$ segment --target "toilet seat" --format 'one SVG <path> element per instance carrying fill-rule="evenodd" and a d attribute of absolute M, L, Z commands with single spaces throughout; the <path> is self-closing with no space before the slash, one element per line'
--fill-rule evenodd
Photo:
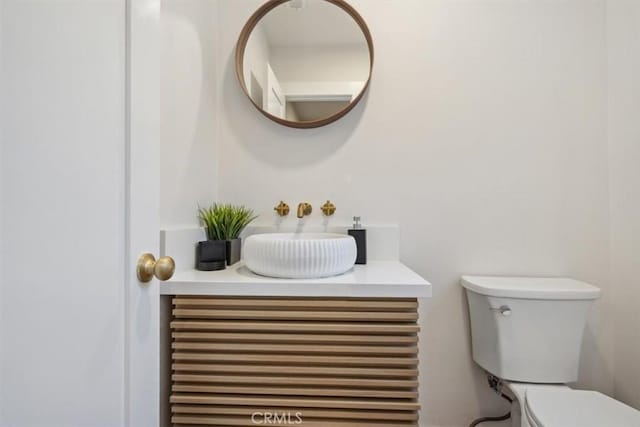
<path fill-rule="evenodd" d="M 565 388 L 555 389 L 530 389 L 526 391 L 524 408 L 526 417 L 532 427 L 640 427 L 640 411 L 634 409 L 603 394 L 594 391 L 574 390 Z"/>

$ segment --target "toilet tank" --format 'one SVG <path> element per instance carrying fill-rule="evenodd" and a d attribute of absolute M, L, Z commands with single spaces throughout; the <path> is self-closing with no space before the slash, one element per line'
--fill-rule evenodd
<path fill-rule="evenodd" d="M 540 383 L 564 383 L 577 381 L 580 351 L 589 305 L 600 296 L 600 289 L 586 283 L 566 278 L 542 278 L 463 276 L 461 283 L 466 290 L 470 318 L 473 360 L 488 372 L 507 380 Z"/>

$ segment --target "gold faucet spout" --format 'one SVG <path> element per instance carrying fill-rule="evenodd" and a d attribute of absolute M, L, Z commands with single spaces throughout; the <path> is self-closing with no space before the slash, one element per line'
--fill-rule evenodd
<path fill-rule="evenodd" d="M 312 210 L 312 207 L 310 203 L 305 202 L 301 202 L 298 206 L 297 211 L 297 216 L 298 218 L 302 218 L 311 214 Z"/>

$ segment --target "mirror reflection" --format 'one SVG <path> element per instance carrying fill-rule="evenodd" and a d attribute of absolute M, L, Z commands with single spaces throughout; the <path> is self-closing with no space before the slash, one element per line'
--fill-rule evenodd
<path fill-rule="evenodd" d="M 294 0 L 285 2 L 272 9 L 262 17 L 249 35 L 242 60 L 242 76 L 247 93 L 254 103 L 265 112 L 280 119 L 295 123 L 322 121 L 348 109 L 351 103 L 356 102 L 368 83 L 371 68 L 369 45 L 362 29 L 351 15 L 337 5 L 325 0 Z"/>

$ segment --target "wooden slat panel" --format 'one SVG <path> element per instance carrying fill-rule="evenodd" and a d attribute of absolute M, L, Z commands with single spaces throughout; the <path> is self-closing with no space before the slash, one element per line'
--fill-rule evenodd
<path fill-rule="evenodd" d="M 350 419 L 408 421 L 415 421 L 419 418 L 416 411 L 391 411 L 357 410 L 319 409 L 292 407 L 280 407 L 240 406 L 191 405 L 172 405 L 171 409 L 174 414 L 221 415 L 237 415 L 250 416 L 256 412 L 285 413 L 291 413 L 302 412 L 305 419 L 316 418 L 335 418 Z"/>
<path fill-rule="evenodd" d="M 372 389 L 326 388 L 322 387 L 309 388 L 301 387 L 282 387 L 262 386 L 258 387 L 250 386 L 217 386 L 174 383 L 172 388 L 175 392 L 194 393 L 237 394 L 248 394 L 250 395 L 257 394 L 291 396 L 319 396 L 342 397 L 364 397 L 417 399 L 417 391 L 409 391 L 386 389 L 384 390 Z"/>
<path fill-rule="evenodd" d="M 206 364 L 200 363 L 191 364 L 181 363 L 174 363 L 171 368 L 175 372 L 196 372 L 217 373 L 240 374 L 270 374 L 289 375 L 332 376 L 339 377 L 343 376 L 376 378 L 381 377 L 401 378 L 405 377 L 414 378 L 418 376 L 418 370 L 409 368 L 369 368 L 322 366 L 260 365 L 219 364 L 217 363 Z"/>
<path fill-rule="evenodd" d="M 216 416 L 195 416 L 177 415 L 172 417 L 172 421 L 178 427 L 181 425 L 198 425 L 221 426 L 252 426 L 250 417 Z M 336 427 L 402 427 L 415 426 L 415 422 L 382 422 L 360 421 L 337 419 L 314 419 L 310 420 L 304 419 L 304 422 L 300 425 L 306 427 L 325 427 L 329 426 Z M 257 418 L 265 425 L 276 427 L 289 427 L 295 424 L 296 418 L 293 414 L 290 420 L 286 419 L 281 422 L 276 422 L 272 420 L 267 424 L 263 418 Z"/>
<path fill-rule="evenodd" d="M 413 400 L 367 398 L 343 399 L 316 397 L 260 396 L 238 395 L 216 395 L 175 393 L 171 395 L 170 402 L 178 404 L 221 405 L 256 406 L 291 407 L 320 408 L 378 410 L 409 411 L 416 411 L 420 409 L 420 405 Z"/>
<path fill-rule="evenodd" d="M 172 328 L 172 410 L 174 426 L 202 425 L 223 426 L 251 426 L 251 413 L 265 411 L 273 413 L 300 412 L 304 414 L 304 425 L 314 427 L 396 427 L 417 425 L 418 396 L 417 365 L 417 299 L 279 298 L 186 297 L 174 297 Z M 286 422 L 272 423 L 268 425 L 291 425 Z"/>
<path fill-rule="evenodd" d="M 256 300 L 291 300 L 295 301 L 300 300 L 323 300 L 346 301 L 391 301 L 408 302 L 406 301 L 417 302 L 416 298 L 410 297 L 400 297 L 396 298 L 384 297 L 332 297 L 328 296 L 318 297 L 296 296 L 230 296 L 208 295 L 174 295 L 173 298 L 182 299 L 218 299 L 241 300 L 251 299 Z"/>
<path fill-rule="evenodd" d="M 228 309 L 238 309 L 238 308 L 263 310 L 278 309 L 290 309 L 293 307 L 300 310 L 321 309 L 332 311 L 351 310 L 370 311 L 385 310 L 389 311 L 416 310 L 418 305 L 417 301 L 413 300 L 373 300 L 369 299 L 359 300 L 302 298 L 303 299 L 263 299 L 241 298 L 203 298 L 177 297 L 173 299 L 173 305 L 182 308 L 199 308 L 206 307 Z"/>
<path fill-rule="evenodd" d="M 312 377 L 306 376 L 302 377 L 280 376 L 263 376 L 231 375 L 202 375 L 172 374 L 172 380 L 177 383 L 209 383 L 232 384 L 275 385 L 310 386 L 347 387 L 404 388 L 414 388 L 418 385 L 417 380 L 397 380 L 377 379 Z"/>
<path fill-rule="evenodd" d="M 417 321 L 417 312 L 373 312 L 331 311 L 310 311 L 284 310 L 272 311 L 250 310 L 228 310 L 206 309 L 173 309 L 173 314 L 175 318 L 196 318 L 219 319 L 242 319 L 255 320 L 259 319 L 302 320 L 345 321 L 359 321 L 363 322 L 372 321 L 378 322 L 382 321 L 397 322 Z"/>
<path fill-rule="evenodd" d="M 368 366 L 378 366 L 382 367 L 391 366 L 417 366 L 418 362 L 417 357 L 371 357 L 359 356 L 355 357 L 343 356 L 319 356 L 297 355 L 259 354 L 209 353 L 199 353 L 177 352 L 173 352 L 173 359 L 177 361 L 227 362 L 244 363 L 285 364 L 307 365 L 311 364 L 324 366 L 331 365 Z"/>
<path fill-rule="evenodd" d="M 413 334 L 419 332 L 419 328 L 415 323 L 395 323 L 353 322 L 345 323 L 278 321 L 226 321 L 182 320 L 173 320 L 170 326 L 175 331 L 191 330 L 214 331 L 229 331 L 240 332 L 244 331 L 257 332 L 267 332 L 272 331 L 293 333 L 297 332 L 312 333 L 343 333 L 364 335 L 369 334 Z"/>
<path fill-rule="evenodd" d="M 417 335 L 362 335 L 340 334 L 314 334 L 258 333 L 200 332 L 172 332 L 172 338 L 177 341 L 208 341 L 229 343 L 232 342 L 268 342 L 291 343 L 338 344 L 342 343 L 365 344 L 386 344 L 390 345 L 407 344 L 416 344 L 418 340 Z"/>
<path fill-rule="evenodd" d="M 371 355 L 375 356 L 380 355 L 415 355 L 417 352 L 417 346 L 359 346 L 337 345 L 313 345 L 275 344 L 277 343 L 262 344 L 228 343 L 222 345 L 218 343 L 196 342 L 172 342 L 172 348 L 176 350 L 185 350 L 227 352 L 250 353 L 275 353 L 282 354 L 293 353 L 316 354 L 354 354 Z"/>

